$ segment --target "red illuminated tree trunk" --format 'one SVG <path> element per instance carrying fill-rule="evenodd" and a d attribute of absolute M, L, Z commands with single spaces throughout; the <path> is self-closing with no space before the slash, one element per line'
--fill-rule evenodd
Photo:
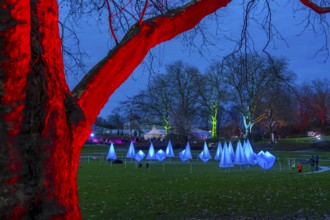
<path fill-rule="evenodd" d="M 141 62 L 150 48 L 179 34 L 194 27 L 202 18 L 227 4 L 230 0 L 205 0 L 197 1 L 172 11 L 170 13 L 147 20 L 133 26 L 121 42 L 101 61 L 91 70 L 72 92 L 68 88 L 65 78 L 58 26 L 58 8 L 56 0 L 5 0 L 0 3 L 1 17 L 0 42 L 1 46 L 0 81 L 0 168 L 1 172 L 0 181 L 0 219 L 81 219 L 79 207 L 76 176 L 79 162 L 80 150 L 91 131 L 91 125 L 110 96 L 128 77 Z"/>

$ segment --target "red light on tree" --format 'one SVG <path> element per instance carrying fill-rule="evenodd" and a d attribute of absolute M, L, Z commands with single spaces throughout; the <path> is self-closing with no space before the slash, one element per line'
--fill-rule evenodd
<path fill-rule="evenodd" d="M 300 0 L 302 3 L 303 4 L 308 7 L 314 11 L 319 14 L 323 14 L 328 13 L 330 12 L 330 8 L 329 6 L 325 6 L 319 5 L 310 0 Z"/>
<path fill-rule="evenodd" d="M 76 178 L 81 148 L 91 132 L 91 127 L 100 111 L 110 96 L 128 77 L 141 62 L 149 50 L 156 45 L 194 27 L 202 18 L 227 4 L 229 0 L 224 1 L 204 0 L 191 3 L 172 12 L 171 16 L 165 14 L 134 25 L 120 43 L 101 61 L 88 73 L 72 92 L 68 88 L 65 78 L 58 25 L 58 8 L 56 0 L 6 0 L 1 3 L 2 25 L 1 36 L 1 60 L 0 103 L 1 113 L 0 118 L 1 134 L 1 195 L 8 202 L 0 208 L 1 217 L 6 219 L 35 218 L 81 219 L 81 214 L 79 208 Z"/>

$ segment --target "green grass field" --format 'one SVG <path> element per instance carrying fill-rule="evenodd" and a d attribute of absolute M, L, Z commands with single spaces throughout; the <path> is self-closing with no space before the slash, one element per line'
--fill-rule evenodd
<path fill-rule="evenodd" d="M 85 147 L 82 152 L 83 159 L 80 164 L 78 179 L 80 203 L 83 219 L 239 219 L 243 218 L 272 219 L 292 219 L 299 218 L 330 219 L 330 172 L 306 174 L 310 169 L 309 164 L 304 164 L 303 174 L 298 174 L 296 170 L 289 170 L 288 158 L 298 158 L 306 161 L 312 153 L 306 152 L 271 152 L 279 158 L 273 168 L 267 171 L 262 170 L 259 166 L 245 167 L 241 169 L 237 166 L 226 171 L 218 166 L 218 162 L 213 160 L 205 164 L 195 159 L 189 163 L 180 162 L 176 159 L 164 162 L 151 162 L 148 170 L 146 166 L 146 161 L 143 161 L 143 167 L 139 168 L 136 163 L 129 160 L 122 164 L 109 164 L 102 155 L 107 153 L 109 147 Z M 319 152 L 321 166 L 330 166 L 330 152 Z M 125 149 L 116 150 L 118 158 L 126 154 Z M 193 152 L 196 159 L 197 152 Z"/>

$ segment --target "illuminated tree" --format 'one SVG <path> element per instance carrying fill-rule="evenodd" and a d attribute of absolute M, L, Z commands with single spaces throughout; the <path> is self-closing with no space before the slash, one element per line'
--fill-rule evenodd
<path fill-rule="evenodd" d="M 225 82 L 224 81 L 221 70 L 221 65 L 218 63 L 214 63 L 216 64 L 211 65 L 205 74 L 202 75 L 199 81 L 197 89 L 198 89 L 199 101 L 204 108 L 210 118 L 211 130 L 212 137 L 217 137 L 218 120 L 219 116 L 219 111 L 220 105 L 225 103 L 227 100 L 228 94 Z"/>
<path fill-rule="evenodd" d="M 80 150 L 90 134 L 92 125 L 101 109 L 108 100 L 109 96 L 123 83 L 141 61 L 152 47 L 194 27 L 204 17 L 225 6 L 230 1 L 216 1 L 212 0 L 194 1 L 181 7 L 172 5 L 157 16 L 143 17 L 143 9 L 135 15 L 136 22 L 109 53 L 106 57 L 87 73 L 83 80 L 71 92 L 65 79 L 58 23 L 58 8 L 56 0 L 6 0 L 1 3 L 1 46 L 0 121 L 1 158 L 0 163 L 1 172 L 0 187 L 1 198 L 6 198 L 6 203 L 1 202 L 0 213 L 2 219 L 35 218 L 47 219 L 55 217 L 62 219 L 81 219 L 81 214 L 79 209 L 76 176 L 79 162 Z"/>
<path fill-rule="evenodd" d="M 274 59 L 275 58 L 270 59 L 267 57 L 261 57 L 256 54 L 242 54 L 238 55 L 233 55 L 224 61 L 224 73 L 225 81 L 230 87 L 231 100 L 237 105 L 242 116 L 245 129 L 245 137 L 247 137 L 251 134 L 253 126 L 257 123 L 266 118 L 266 112 L 263 111 L 264 107 L 264 102 L 271 91 L 272 86 L 282 81 L 285 83 L 289 83 L 287 68 L 284 60 Z"/>
<path fill-rule="evenodd" d="M 231 0 L 173 1 L 128 1 L 133 13 L 127 10 L 125 1 L 92 1 L 64 0 L 68 5 L 82 8 L 87 5 L 109 13 L 109 24 L 115 45 L 103 59 L 90 70 L 71 92 L 65 79 L 62 55 L 65 50 L 62 46 L 58 23 L 58 6 L 56 0 L 5 0 L 0 2 L 1 22 L 0 36 L 1 40 L 0 65 L 0 168 L 1 172 L 0 183 L 1 202 L 0 219 L 81 219 L 81 214 L 79 209 L 76 177 L 79 162 L 80 150 L 90 134 L 92 124 L 111 94 L 120 86 L 140 63 L 151 48 L 180 34 L 194 27 L 206 16 L 227 5 Z M 307 1 L 307 7 L 320 8 Z M 116 25 L 120 25 L 122 32 L 118 33 Z M 68 16 L 75 17 L 70 11 Z M 317 12 L 330 11 L 326 9 Z M 122 12 L 122 16 L 115 16 Z"/>
<path fill-rule="evenodd" d="M 151 78 L 147 88 L 142 91 L 137 95 L 133 99 L 136 104 L 137 110 L 142 117 L 145 123 L 152 125 L 157 125 L 162 126 L 165 130 L 167 135 L 171 127 L 172 127 L 170 119 L 171 114 L 172 110 L 172 105 L 174 104 L 173 99 L 173 94 L 172 90 L 174 89 L 169 82 L 169 79 L 164 74 L 160 74 L 156 76 Z"/>

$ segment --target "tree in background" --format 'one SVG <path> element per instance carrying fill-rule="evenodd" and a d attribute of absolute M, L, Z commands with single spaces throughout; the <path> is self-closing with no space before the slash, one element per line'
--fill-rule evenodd
<path fill-rule="evenodd" d="M 223 127 L 222 133 L 226 134 L 223 136 L 229 138 L 233 136 L 238 136 L 236 137 L 242 138 L 243 137 L 243 133 L 242 129 L 243 125 L 242 118 L 239 108 L 239 106 L 234 103 L 232 103 L 227 109 L 224 114 Z"/>
<path fill-rule="evenodd" d="M 293 100 L 291 100 L 295 97 L 291 94 L 295 94 L 291 84 L 292 84 L 293 75 L 291 78 L 289 74 L 289 79 L 286 79 L 286 81 L 274 81 L 270 88 L 270 92 L 266 96 L 263 101 L 263 106 L 265 114 L 265 118 L 261 123 L 263 128 L 264 126 L 271 141 L 271 142 L 275 142 L 275 132 L 279 133 L 281 129 L 289 125 L 295 117 L 294 114 Z M 286 83 L 290 81 L 290 84 Z"/>
<path fill-rule="evenodd" d="M 313 112 L 311 107 L 312 105 L 311 101 L 312 93 L 311 88 L 306 84 L 304 84 L 296 89 L 298 94 L 297 97 L 295 104 L 295 112 L 296 118 L 295 129 L 301 133 L 305 133 L 309 130 L 313 117 Z"/>
<path fill-rule="evenodd" d="M 135 97 L 130 97 L 120 103 L 120 106 L 121 114 L 125 122 L 124 123 L 124 129 L 129 131 L 130 138 L 137 135 L 137 132 L 138 130 L 140 135 L 141 131 L 141 117 L 137 109 L 138 109 L 138 105 L 136 101 Z M 134 129 L 134 133 L 133 131 Z"/>
<path fill-rule="evenodd" d="M 111 113 L 107 118 L 108 123 L 112 125 L 114 128 L 119 130 L 120 129 L 124 129 L 124 120 L 122 115 L 121 114 L 122 111 L 121 110 L 119 107 L 117 107 L 113 109 Z"/>
<path fill-rule="evenodd" d="M 325 132 L 328 124 L 327 120 L 328 110 L 329 112 L 330 93 L 329 80 L 325 79 L 323 80 L 314 80 L 310 82 L 306 82 L 297 88 L 296 113 L 297 116 L 296 129 L 301 132 L 305 132 L 316 129 L 319 131 Z"/>
<path fill-rule="evenodd" d="M 312 96 L 312 101 L 311 103 L 315 112 L 316 113 L 314 114 L 318 116 L 318 120 L 322 131 L 324 132 L 326 130 L 327 122 L 326 117 L 329 113 L 330 99 L 330 81 L 326 79 L 322 79 L 324 80 L 314 80 L 311 82 Z"/>
<path fill-rule="evenodd" d="M 172 109 L 173 125 L 176 129 L 176 133 L 183 139 L 187 139 L 191 130 L 192 124 L 197 113 L 199 109 L 198 100 L 198 94 L 196 88 L 200 78 L 200 74 L 199 70 L 195 67 L 187 64 L 181 61 L 177 61 L 167 66 L 166 68 L 168 81 L 172 88 L 173 102 Z"/>
<path fill-rule="evenodd" d="M 209 122 L 211 125 L 211 132 L 213 139 L 218 136 L 217 128 L 218 130 L 218 122 L 220 105 L 225 103 L 227 101 L 228 93 L 226 83 L 224 82 L 224 78 L 222 74 L 221 67 L 220 63 L 213 63 L 209 68 L 206 73 L 202 75 L 197 86 L 199 101 L 204 108 L 206 113 L 209 118 Z"/>
<path fill-rule="evenodd" d="M 229 86 L 230 88 L 231 101 L 237 105 L 242 116 L 245 129 L 245 138 L 249 137 L 255 124 L 266 118 L 266 112 L 263 111 L 263 106 L 265 98 L 269 95 L 272 85 L 283 81 L 283 83 L 290 83 L 287 76 L 288 74 L 286 67 L 287 66 L 284 60 L 260 56 L 256 54 L 240 54 L 238 55 L 234 54 L 225 60 L 223 66 L 225 81 Z"/>
<path fill-rule="evenodd" d="M 172 107 L 174 103 L 173 98 L 173 90 L 176 88 L 173 88 L 169 81 L 170 81 L 169 77 L 165 74 L 159 74 L 158 76 L 152 77 L 146 89 L 140 92 L 138 95 L 134 96 L 134 101 L 136 104 L 137 110 L 143 119 L 146 124 L 153 125 L 157 125 L 162 126 L 165 130 L 167 135 L 172 126 L 171 123 L 171 117 Z"/>

